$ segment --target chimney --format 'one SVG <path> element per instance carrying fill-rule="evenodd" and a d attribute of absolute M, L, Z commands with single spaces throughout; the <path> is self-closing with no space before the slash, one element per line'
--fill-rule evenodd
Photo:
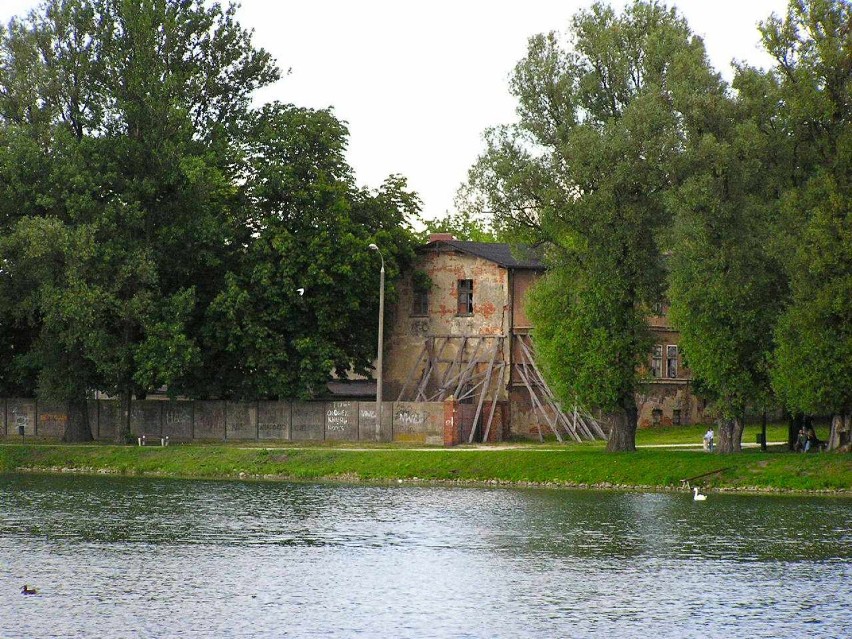
<path fill-rule="evenodd" d="M 452 241 L 456 239 L 451 233 L 432 233 L 429 237 L 429 243 L 440 241 Z"/>

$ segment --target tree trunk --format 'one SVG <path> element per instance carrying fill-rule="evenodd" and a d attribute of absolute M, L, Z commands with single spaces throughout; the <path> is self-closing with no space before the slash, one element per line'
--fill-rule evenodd
<path fill-rule="evenodd" d="M 72 400 L 68 404 L 68 421 L 62 439 L 63 442 L 87 442 L 93 440 L 88 415 L 88 401 L 84 398 Z"/>
<path fill-rule="evenodd" d="M 632 395 L 629 397 L 625 397 L 622 402 L 622 410 L 618 411 L 614 416 L 607 445 L 607 451 L 611 452 L 636 451 L 635 440 L 638 418 L 638 411 L 634 397 Z"/>
<path fill-rule="evenodd" d="M 845 414 L 835 414 L 832 419 L 831 430 L 828 442 L 828 450 L 837 450 L 845 452 L 852 452 L 852 414 L 847 413 Z"/>
<path fill-rule="evenodd" d="M 737 418 L 719 420 L 719 437 L 718 444 L 716 448 L 719 453 L 728 453 L 741 452 L 742 448 L 741 442 L 744 425 L 744 420 Z"/>
<path fill-rule="evenodd" d="M 127 444 L 132 440 L 131 427 L 131 416 L 132 394 L 132 390 L 129 386 L 120 392 L 120 418 L 115 431 L 115 442 L 121 444 Z"/>

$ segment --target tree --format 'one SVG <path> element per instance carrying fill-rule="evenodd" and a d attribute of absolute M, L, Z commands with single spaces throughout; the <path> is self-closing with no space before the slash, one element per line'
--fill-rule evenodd
<path fill-rule="evenodd" d="M 852 257 L 848 248 L 852 242 L 852 130 L 852 57 L 849 46 L 852 5 L 841 0 L 791 0 L 785 17 L 772 16 L 761 27 L 764 45 L 778 64 L 769 74 L 779 87 L 778 111 L 775 115 L 776 124 L 789 141 L 791 162 L 787 185 L 781 197 L 777 227 L 781 240 L 776 247 L 790 285 L 791 293 L 775 330 L 776 348 L 772 371 L 773 386 L 787 407 L 795 412 L 834 414 L 830 442 L 833 447 L 849 446 L 852 411 Z"/>
<path fill-rule="evenodd" d="M 511 230 L 519 242 L 542 245 L 549 272 L 531 298 L 530 314 L 536 326 L 535 341 L 543 367 L 562 401 L 595 406 L 615 414 L 608 450 L 634 450 L 638 414 L 635 395 L 641 377 L 637 367 L 647 355 L 648 339 L 645 319 L 653 303 L 661 298 L 664 286 L 662 231 L 671 220 L 663 196 L 673 176 L 687 130 L 701 125 L 702 101 L 723 92 L 723 84 L 708 66 L 703 45 L 676 13 L 657 3 L 634 2 L 620 15 L 599 3 L 577 15 L 571 25 L 571 49 L 563 48 L 554 33 L 532 37 L 526 58 L 517 65 L 509 87 L 518 100 L 519 123 L 487 132 L 487 149 L 471 171 L 470 184 L 490 209 L 497 212 L 497 225 Z"/>
<path fill-rule="evenodd" d="M 488 221 L 468 211 L 463 210 L 453 214 L 448 213 L 443 217 L 425 221 L 425 229 L 428 234 L 441 233 L 450 233 L 458 240 L 480 242 L 497 242 L 498 238 L 495 232 L 489 225 Z"/>
<path fill-rule="evenodd" d="M 680 333 L 680 343 L 693 376 L 721 418 L 718 449 L 721 453 L 740 451 L 746 408 L 750 405 L 766 406 L 770 399 L 769 364 L 773 346 L 772 333 L 785 292 L 785 283 L 778 265 L 768 253 L 772 204 L 777 197 L 776 183 L 766 177 L 768 138 L 739 115 L 737 105 L 723 96 L 716 106 L 716 127 L 699 138 L 689 140 L 682 159 L 689 175 L 669 194 L 675 218 L 669 279 L 670 317 Z"/>
<path fill-rule="evenodd" d="M 401 268 L 411 262 L 413 241 L 408 221 L 417 215 L 419 204 L 400 178 L 390 177 L 376 193 L 356 189 L 344 155 L 348 131 L 328 110 L 317 111 L 273 103 L 260 111 L 254 119 L 249 144 L 250 169 L 247 178 L 252 234 L 210 310 L 213 320 L 205 348 L 216 353 L 218 375 L 207 377 L 217 385 L 208 389 L 211 394 L 244 398 L 312 397 L 323 392 L 332 372 L 344 377 L 348 371 L 367 373 L 375 353 L 378 274 L 374 256 L 367 246 L 374 242 L 381 247 L 388 271 L 389 295 L 393 300 L 395 279 Z"/>
<path fill-rule="evenodd" d="M 73 280 L 57 285 L 56 272 L 35 284 L 35 289 L 58 288 L 61 302 L 76 288 L 86 303 L 85 313 L 60 315 L 65 330 L 58 333 L 51 296 L 40 295 L 12 314 L 37 336 L 40 389 L 69 370 L 86 371 L 75 388 L 54 388 L 54 397 L 80 403 L 85 390 L 97 388 L 122 395 L 124 420 L 119 439 L 129 432 L 130 397 L 165 383 L 176 393 L 200 361 L 198 341 L 207 305 L 221 287 L 240 229 L 238 188 L 241 130 L 248 118 L 250 93 L 280 76 L 266 52 L 252 47 L 249 34 L 234 20 L 234 7 L 207 6 L 202 0 L 50 0 L 23 20 L 14 20 L 0 38 L 0 124 L 6 137 L 19 142 L 4 150 L 6 156 L 0 167 L 10 179 L 0 181 L 4 230 L 21 229 L 6 241 L 7 273 L 23 273 L 21 265 L 7 264 L 18 256 L 33 255 L 33 244 L 23 232 L 31 218 L 45 218 L 63 226 L 57 236 L 90 238 L 91 245 Z M 20 285 L 7 276 L 6 285 Z"/>

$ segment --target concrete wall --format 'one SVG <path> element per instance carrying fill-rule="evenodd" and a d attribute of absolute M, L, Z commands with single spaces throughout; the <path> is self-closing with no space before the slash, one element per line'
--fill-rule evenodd
<path fill-rule="evenodd" d="M 263 401 L 259 402 L 181 401 L 143 400 L 134 402 L 131 411 L 131 432 L 136 437 L 158 438 L 168 436 L 171 442 L 217 441 L 376 441 L 376 402 L 339 401 L 313 402 Z M 444 403 L 405 403 L 383 402 L 382 413 L 381 441 L 397 441 L 439 445 L 443 443 L 444 427 Z M 50 441 L 61 441 L 68 418 L 67 405 L 14 398 L 1 400 L 5 408 L 0 426 L 0 438 L 12 440 L 19 437 L 18 425 L 24 428 L 24 437 Z M 120 421 L 120 402 L 113 400 L 90 400 L 88 404 L 90 429 L 95 440 L 113 442 Z"/>
<path fill-rule="evenodd" d="M 8 437 L 17 437 L 22 430 L 24 436 L 37 436 L 37 408 L 35 400 L 23 399 L 10 399 L 6 401 L 5 420 L 5 430 Z"/>
<path fill-rule="evenodd" d="M 393 407 L 393 429 L 395 441 L 428 444 L 442 444 L 444 440 L 444 402 L 394 402 Z"/>

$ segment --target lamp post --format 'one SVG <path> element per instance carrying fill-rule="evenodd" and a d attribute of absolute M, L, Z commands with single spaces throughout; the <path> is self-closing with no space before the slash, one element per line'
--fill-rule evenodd
<path fill-rule="evenodd" d="M 384 287 L 385 269 L 383 256 L 379 248 L 375 243 L 371 243 L 368 248 L 375 251 L 379 254 L 381 261 L 379 301 L 378 332 L 377 368 L 376 421 L 376 441 L 381 441 L 382 407 L 382 390 L 383 368 L 383 325 L 384 303 Z"/>

